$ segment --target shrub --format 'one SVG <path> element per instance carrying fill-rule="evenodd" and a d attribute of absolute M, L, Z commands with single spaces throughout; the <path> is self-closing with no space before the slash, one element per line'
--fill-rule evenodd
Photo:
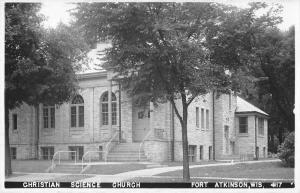
<path fill-rule="evenodd" d="M 294 132 L 291 132 L 285 139 L 283 143 L 278 147 L 278 155 L 279 157 L 283 162 L 286 166 L 290 167 L 294 167 L 294 163 L 295 163 L 294 159 L 295 155 L 295 137 Z"/>

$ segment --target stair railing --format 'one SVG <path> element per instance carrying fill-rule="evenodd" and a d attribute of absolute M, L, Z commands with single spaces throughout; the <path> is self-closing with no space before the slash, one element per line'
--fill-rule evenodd
<path fill-rule="evenodd" d="M 100 151 L 89 151 L 85 153 L 82 157 L 82 162 L 81 160 L 82 164 L 82 171 L 83 169 L 84 158 L 88 155 L 89 155 L 89 159 L 88 159 L 90 164 L 91 160 L 91 155 L 90 157 L 91 153 L 105 153 L 105 151 L 101 150 L 103 151 L 98 150 Z"/>
<path fill-rule="evenodd" d="M 149 130 L 145 136 L 140 144 L 139 149 L 139 162 L 141 159 L 141 150 L 145 142 L 145 140 L 147 140 L 150 135 L 152 130 L 150 128 Z"/>
<path fill-rule="evenodd" d="M 60 157 L 61 159 L 60 154 L 63 153 L 70 153 L 75 152 L 75 163 L 76 165 L 77 153 L 76 151 L 58 151 L 56 152 L 55 152 L 52 158 L 51 164 L 51 168 L 52 170 L 55 166 L 55 158 L 57 154 L 58 156 L 58 163 L 59 165 L 61 161 Z"/>
<path fill-rule="evenodd" d="M 105 150 L 105 155 L 104 156 L 105 162 L 107 162 L 107 158 L 110 148 L 112 141 L 117 137 L 119 132 L 117 130 L 112 137 L 110 139 L 106 145 L 105 148 L 104 152 Z"/>

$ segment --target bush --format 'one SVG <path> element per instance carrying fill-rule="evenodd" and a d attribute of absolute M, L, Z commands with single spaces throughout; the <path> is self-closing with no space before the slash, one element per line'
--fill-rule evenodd
<path fill-rule="evenodd" d="M 280 145 L 279 144 L 278 151 L 278 155 L 279 157 L 283 162 L 286 166 L 290 167 L 294 167 L 295 161 L 294 162 L 295 152 L 295 136 L 294 132 L 292 132 L 285 138 L 284 142 Z"/>

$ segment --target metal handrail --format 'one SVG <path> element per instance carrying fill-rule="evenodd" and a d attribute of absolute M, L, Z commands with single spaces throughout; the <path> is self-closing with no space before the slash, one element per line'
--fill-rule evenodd
<path fill-rule="evenodd" d="M 59 155 L 59 159 L 58 160 L 60 165 L 60 153 L 69 152 L 75 152 L 75 162 L 76 164 L 77 152 L 75 151 L 58 151 L 54 153 L 52 159 L 51 163 L 52 162 L 51 166 L 52 170 L 53 168 L 55 164 L 54 165 L 55 160 L 55 156 L 58 154 Z"/>
<path fill-rule="evenodd" d="M 99 152 L 97 153 L 102 153 L 106 151 L 101 150 L 103 151 L 89 151 L 85 153 L 82 157 L 82 168 L 83 170 L 83 166 L 84 158 L 88 155 L 90 155 L 90 153 L 93 153 L 91 152 L 95 153 Z M 89 156 L 89 164 L 91 160 Z"/>
<path fill-rule="evenodd" d="M 152 130 L 150 129 L 146 135 L 143 139 L 141 143 L 140 142 L 139 153 L 139 162 L 141 158 L 141 150 L 144 143 L 147 138 L 148 140 L 149 135 L 150 135 Z"/>
<path fill-rule="evenodd" d="M 109 148 L 108 150 L 109 146 L 114 138 L 118 135 L 118 132 L 115 132 L 115 133 L 108 142 L 105 147 L 105 151 L 104 149 L 105 153 L 105 157 L 104 155 L 105 162 L 107 162 L 107 157 L 109 150 Z"/>

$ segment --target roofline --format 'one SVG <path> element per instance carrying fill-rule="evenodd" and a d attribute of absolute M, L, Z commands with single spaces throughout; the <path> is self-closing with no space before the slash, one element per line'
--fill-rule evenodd
<path fill-rule="evenodd" d="M 267 118 L 271 118 L 270 117 L 268 114 L 264 114 L 256 111 L 245 111 L 241 112 L 236 112 L 234 113 L 238 115 L 253 114 L 257 114 Z"/>
<path fill-rule="evenodd" d="M 81 74 L 76 74 L 76 77 L 78 80 L 89 79 L 104 77 L 107 77 L 107 71 L 102 71 L 98 72 L 87 73 Z"/>

